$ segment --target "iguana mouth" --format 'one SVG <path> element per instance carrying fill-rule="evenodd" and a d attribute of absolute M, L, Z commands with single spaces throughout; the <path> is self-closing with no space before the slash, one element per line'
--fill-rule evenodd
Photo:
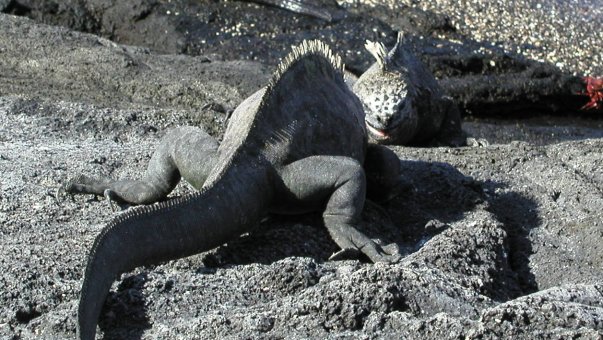
<path fill-rule="evenodd" d="M 384 129 L 380 129 L 372 126 L 367 122 L 366 121 L 366 126 L 368 130 L 375 139 L 382 140 L 386 140 L 392 138 L 392 135 L 395 135 L 395 133 L 399 127 L 399 125 L 392 127 L 391 127 Z"/>

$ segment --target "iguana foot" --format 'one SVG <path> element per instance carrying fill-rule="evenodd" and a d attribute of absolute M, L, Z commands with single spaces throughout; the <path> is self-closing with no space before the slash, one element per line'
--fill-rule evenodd
<path fill-rule="evenodd" d="M 55 194 L 55 198 L 57 202 L 63 202 L 66 197 L 73 199 L 73 195 L 78 194 L 90 194 L 101 195 L 103 190 L 107 185 L 107 181 L 104 181 L 88 177 L 84 175 L 79 175 L 70 179 L 65 183 L 61 185 L 56 189 Z"/>
<path fill-rule="evenodd" d="M 398 262 L 401 258 L 400 251 L 398 245 L 394 243 L 389 244 L 385 246 L 381 246 L 376 242 L 371 241 L 372 243 L 360 248 L 352 247 L 354 248 L 345 248 L 336 252 L 329 257 L 329 261 L 337 261 L 360 258 L 363 253 L 369 257 L 372 262 L 386 262 L 391 263 Z"/>
<path fill-rule="evenodd" d="M 371 261 L 375 263 L 378 262 L 384 262 L 393 263 L 398 261 L 401 259 L 400 252 L 399 248 L 397 244 L 393 243 L 383 246 L 372 240 L 371 242 L 366 244 L 360 249 L 364 254 L 368 256 Z"/>
<path fill-rule="evenodd" d="M 394 243 L 382 247 L 379 240 L 373 240 L 369 238 L 364 234 L 353 227 L 349 225 L 341 225 L 339 226 L 327 227 L 334 240 L 342 249 L 329 258 L 335 260 L 349 258 L 353 254 L 357 259 L 359 254 L 364 254 L 373 262 L 394 262 L 400 259 L 400 254 L 399 247 Z"/>
<path fill-rule="evenodd" d="M 75 177 L 71 178 L 68 182 L 63 185 L 61 190 L 68 194 L 89 194 L 102 195 L 107 188 L 111 181 L 110 180 L 96 179 L 82 174 Z"/>

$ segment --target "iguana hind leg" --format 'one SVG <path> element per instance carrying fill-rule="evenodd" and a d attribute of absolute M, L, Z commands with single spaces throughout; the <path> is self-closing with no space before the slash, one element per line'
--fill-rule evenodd
<path fill-rule="evenodd" d="M 168 132 L 153 155 L 142 179 L 138 180 L 127 179 L 123 180 L 96 179 L 83 175 L 78 176 L 68 182 L 63 188 L 66 193 L 75 194 L 86 194 L 105 195 L 123 202 L 133 204 L 149 204 L 164 199 L 174 188 L 182 177 L 198 189 L 202 186 L 213 166 L 218 143 L 205 132 L 198 128 L 185 126 L 174 129 Z"/>
<path fill-rule="evenodd" d="M 342 254 L 365 254 L 372 262 L 392 261 L 397 254 L 391 254 L 356 228 L 360 221 L 360 216 L 365 202 L 366 182 L 364 171 L 361 165 L 353 158 L 338 156 L 313 156 L 292 163 L 284 168 L 280 174 L 285 188 L 278 199 L 278 209 L 285 211 L 290 207 L 302 207 L 308 210 L 324 209 L 323 218 L 325 225 L 333 239 L 342 250 L 334 255 L 331 259 L 336 259 Z"/>

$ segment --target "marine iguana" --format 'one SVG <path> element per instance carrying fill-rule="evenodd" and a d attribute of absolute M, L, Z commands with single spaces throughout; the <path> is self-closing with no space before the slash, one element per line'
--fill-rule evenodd
<path fill-rule="evenodd" d="M 403 43 L 404 35 L 400 32 L 394 47 L 388 52 L 383 44 L 367 41 L 365 47 L 377 61 L 353 83 L 353 90 L 363 103 L 366 114 L 366 124 L 371 142 L 380 144 L 419 145 L 428 143 L 458 146 L 466 144 L 467 139 L 461 128 L 461 115 L 452 98 L 446 96 L 435 78 L 425 65 L 406 48 Z"/>
<path fill-rule="evenodd" d="M 215 142 L 202 136 L 196 140 L 204 151 L 198 154 L 179 144 L 176 132 L 164 148 L 171 157 L 156 159 L 157 172 L 148 171 L 149 188 L 135 183 L 123 183 L 118 186 L 136 197 L 141 190 L 153 189 L 166 190 L 181 173 L 175 166 L 181 162 L 195 162 L 206 158 L 214 162 L 194 163 L 193 174 L 201 188 L 198 192 L 156 204 L 136 207 L 111 220 L 96 238 L 89 254 L 82 287 L 78 312 L 78 331 L 81 339 L 93 339 L 101 309 L 112 283 L 118 274 L 137 267 L 184 257 L 212 249 L 250 230 L 265 215 L 271 213 L 292 214 L 323 210 L 323 221 L 330 235 L 341 249 L 333 258 L 352 252 L 365 254 L 372 262 L 393 260 L 398 257 L 396 247 L 381 246 L 356 229 L 365 200 L 366 178 L 362 165 L 366 157 L 381 160 L 396 159 L 391 165 L 383 163 L 383 178 L 399 165 L 399 160 L 389 149 L 376 145 L 368 147 L 362 104 L 344 83 L 342 61 L 326 45 L 318 41 L 306 41 L 294 49 L 280 64 L 267 85 L 241 103 L 234 112 L 221 144 L 215 149 Z M 196 134 L 193 130 L 184 129 L 180 132 Z M 192 155 L 190 160 L 179 151 Z M 160 174 L 165 169 L 169 174 Z"/>
<path fill-rule="evenodd" d="M 403 34 L 399 32 L 396 44 L 388 54 L 383 44 L 367 41 L 366 48 L 378 60 L 360 78 L 356 78 L 347 71 L 344 75 L 347 84 L 361 100 L 366 113 L 366 125 L 371 141 L 378 144 L 421 144 L 425 143 L 455 145 L 465 145 L 467 140 L 461 128 L 460 113 L 451 98 L 445 96 L 434 77 L 416 57 L 402 47 Z M 215 161 L 218 142 L 197 127 L 180 127 L 169 132 L 160 143 L 153 156 L 142 180 L 121 180 L 97 179 L 81 175 L 70 180 L 60 190 L 70 194 L 90 194 L 103 195 L 112 200 L 133 204 L 150 204 L 165 198 L 176 186 L 181 177 L 197 189 L 201 188 Z M 382 176 L 387 164 L 394 164 L 395 155 L 388 150 L 381 149 L 371 144 L 368 148 L 377 154 L 364 164 L 370 169 L 371 193 L 382 193 L 382 198 L 391 193 L 386 190 L 392 186 L 390 178 L 395 176 L 397 167 L 391 167 L 386 176 Z"/>

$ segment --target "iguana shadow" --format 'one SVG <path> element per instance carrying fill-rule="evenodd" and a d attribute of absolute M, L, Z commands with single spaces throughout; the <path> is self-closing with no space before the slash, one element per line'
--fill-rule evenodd
<path fill-rule="evenodd" d="M 363 214 L 363 222 L 360 229 L 371 238 L 380 239 L 384 244 L 397 243 L 404 255 L 418 250 L 430 239 L 445 230 L 449 224 L 462 220 L 466 213 L 481 206 L 491 213 L 501 222 L 508 236 L 509 265 L 522 291 L 508 295 L 521 295 L 535 291 L 537 287 L 529 266 L 529 255 L 533 252 L 528 236 L 529 230 L 539 224 L 536 202 L 516 192 L 509 192 L 495 196 L 496 190 L 506 187 L 505 183 L 489 181 L 481 182 L 465 175 L 448 163 L 402 160 L 402 188 L 399 194 L 387 202 L 377 203 L 367 200 Z M 204 255 L 203 263 L 208 268 L 255 263 L 270 264 L 287 257 L 311 257 L 319 262 L 326 261 L 337 248 L 324 227 L 319 213 L 296 216 L 272 216 L 261 223 L 255 231 L 240 237 Z"/>
<path fill-rule="evenodd" d="M 403 253 L 408 254 L 419 250 L 427 241 L 448 228 L 450 224 L 463 219 L 466 213 L 481 207 L 492 213 L 502 224 L 507 234 L 508 260 L 512 273 L 499 273 L 499 277 L 513 275 L 520 288 L 519 292 L 513 291 L 500 295 L 494 292 L 490 297 L 499 301 L 498 296 L 516 297 L 537 290 L 534 275 L 530 272 L 529 259 L 532 249 L 528 236 L 530 229 L 539 224 L 536 202 L 518 192 L 506 192 L 496 196 L 496 190 L 507 188 L 507 184 L 491 181 L 480 182 L 462 173 L 448 163 L 402 160 L 402 177 L 404 184 L 399 195 L 386 202 L 376 203 L 368 200 L 363 213 L 362 232 L 385 243 L 397 242 Z M 319 262 L 327 261 L 329 256 L 338 249 L 324 227 L 320 213 L 291 216 L 271 216 L 261 222 L 255 230 L 211 251 L 199 255 L 204 266 L 196 270 L 204 272 L 212 272 L 217 268 L 256 263 L 269 265 L 288 257 L 310 257 Z M 105 305 L 100 324 L 106 338 L 118 338 L 139 339 L 145 329 L 150 327 L 143 300 L 142 291 L 146 278 L 145 273 L 126 277 L 121 283 L 117 291 L 111 294 Z"/>
<path fill-rule="evenodd" d="M 148 280 L 148 276 L 146 272 L 134 275 L 126 275 L 124 279 L 120 281 L 116 291 L 111 291 L 103 307 L 99 321 L 99 328 L 103 331 L 104 339 L 141 339 L 145 329 L 149 329 L 151 325 L 146 308 L 142 291 L 145 284 Z"/>

